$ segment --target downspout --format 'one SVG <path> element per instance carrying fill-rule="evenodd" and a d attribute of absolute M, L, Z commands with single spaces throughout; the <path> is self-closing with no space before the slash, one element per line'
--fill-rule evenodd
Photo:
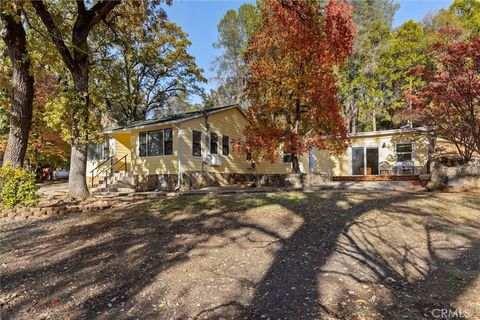
<path fill-rule="evenodd" d="M 205 157 L 206 158 L 202 159 L 202 171 L 206 170 L 205 169 L 204 167 L 206 162 L 210 163 L 210 126 L 208 120 L 208 113 L 206 112 L 204 112 L 205 123 L 206 133 L 206 137 L 205 142 L 206 140 L 205 151 Z"/>
<path fill-rule="evenodd" d="M 183 183 L 183 169 L 182 165 L 183 155 L 183 131 L 181 127 L 181 124 L 179 123 L 177 128 L 178 132 L 178 138 L 177 136 L 178 144 L 178 170 L 177 184 L 174 190 L 177 191 L 180 189 Z"/>

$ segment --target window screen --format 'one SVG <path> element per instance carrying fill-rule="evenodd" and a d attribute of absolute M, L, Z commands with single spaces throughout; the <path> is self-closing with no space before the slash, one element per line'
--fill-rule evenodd
<path fill-rule="evenodd" d="M 229 136 L 224 136 L 226 135 L 222 136 L 222 153 L 224 156 L 228 156 L 230 151 L 229 148 Z"/>
<path fill-rule="evenodd" d="M 163 130 L 157 130 L 159 131 L 154 131 L 148 132 L 148 137 L 147 141 L 148 145 L 148 156 L 154 156 L 163 155 Z"/>
<path fill-rule="evenodd" d="M 215 133 L 211 133 L 210 136 L 210 153 L 213 154 L 218 154 L 218 135 Z"/>
<path fill-rule="evenodd" d="M 173 154 L 173 133 L 171 128 L 166 128 L 168 129 L 164 129 L 139 133 L 139 154 L 141 157 L 150 156 L 154 156 L 169 155 Z"/>
<path fill-rule="evenodd" d="M 172 129 L 165 129 L 164 132 L 164 154 L 167 155 L 172 155 L 173 153 L 173 134 Z"/>
<path fill-rule="evenodd" d="M 201 132 L 197 131 L 193 131 L 192 134 L 192 138 L 193 142 L 192 147 L 192 155 L 195 156 L 201 157 Z"/>
<path fill-rule="evenodd" d="M 412 143 L 400 143 L 396 144 L 396 152 L 397 162 L 412 161 L 412 156 L 413 148 Z"/>

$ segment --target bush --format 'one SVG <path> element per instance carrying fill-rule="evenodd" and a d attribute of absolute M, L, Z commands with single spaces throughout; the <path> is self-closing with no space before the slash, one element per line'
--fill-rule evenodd
<path fill-rule="evenodd" d="M 5 208 L 14 208 L 20 206 L 35 206 L 38 197 L 37 192 L 38 189 L 35 183 L 35 173 L 28 173 L 24 168 L 14 168 L 10 166 L 0 168 L 0 198 L 1 206 Z"/>

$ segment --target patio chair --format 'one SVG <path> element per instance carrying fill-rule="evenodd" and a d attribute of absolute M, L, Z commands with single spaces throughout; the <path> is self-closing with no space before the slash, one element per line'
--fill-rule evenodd
<path fill-rule="evenodd" d="M 383 161 L 378 164 L 379 169 L 379 174 L 382 175 L 388 175 L 390 172 L 390 164 L 386 161 Z"/>
<path fill-rule="evenodd" d="M 402 162 L 401 167 L 401 173 L 404 174 L 414 174 L 415 168 L 413 161 L 409 160 L 405 160 L 407 161 Z"/>

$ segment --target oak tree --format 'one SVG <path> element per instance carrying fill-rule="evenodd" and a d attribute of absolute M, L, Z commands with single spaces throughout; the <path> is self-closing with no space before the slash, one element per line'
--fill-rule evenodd
<path fill-rule="evenodd" d="M 0 34 L 5 44 L 10 61 L 11 71 L 10 81 L 11 89 L 7 90 L 2 86 L 3 93 L 9 97 L 11 107 L 9 111 L 3 110 L 3 115 L 8 114 L 9 120 L 9 135 L 3 161 L 4 165 L 23 166 L 28 143 L 28 139 L 32 120 L 32 107 L 34 95 L 34 78 L 30 71 L 30 59 L 27 47 L 27 38 L 23 23 L 23 3 L 8 2 L 0 0 Z"/>
<path fill-rule="evenodd" d="M 71 75 L 73 81 L 74 91 L 76 97 L 70 110 L 75 120 L 72 124 L 70 172 L 69 173 L 69 196 L 78 199 L 84 199 L 89 196 L 86 180 L 86 156 L 88 137 L 87 127 L 90 102 L 89 90 L 90 60 L 90 54 L 88 38 L 90 33 L 96 25 L 100 23 L 121 2 L 117 0 L 97 2 L 89 8 L 83 0 L 76 0 L 76 7 L 73 11 L 74 23 L 70 33 L 65 32 L 65 25 L 60 26 L 65 20 L 60 21 L 55 15 L 57 9 L 43 1 L 30 1 L 36 13 L 41 20 L 62 60 Z"/>

